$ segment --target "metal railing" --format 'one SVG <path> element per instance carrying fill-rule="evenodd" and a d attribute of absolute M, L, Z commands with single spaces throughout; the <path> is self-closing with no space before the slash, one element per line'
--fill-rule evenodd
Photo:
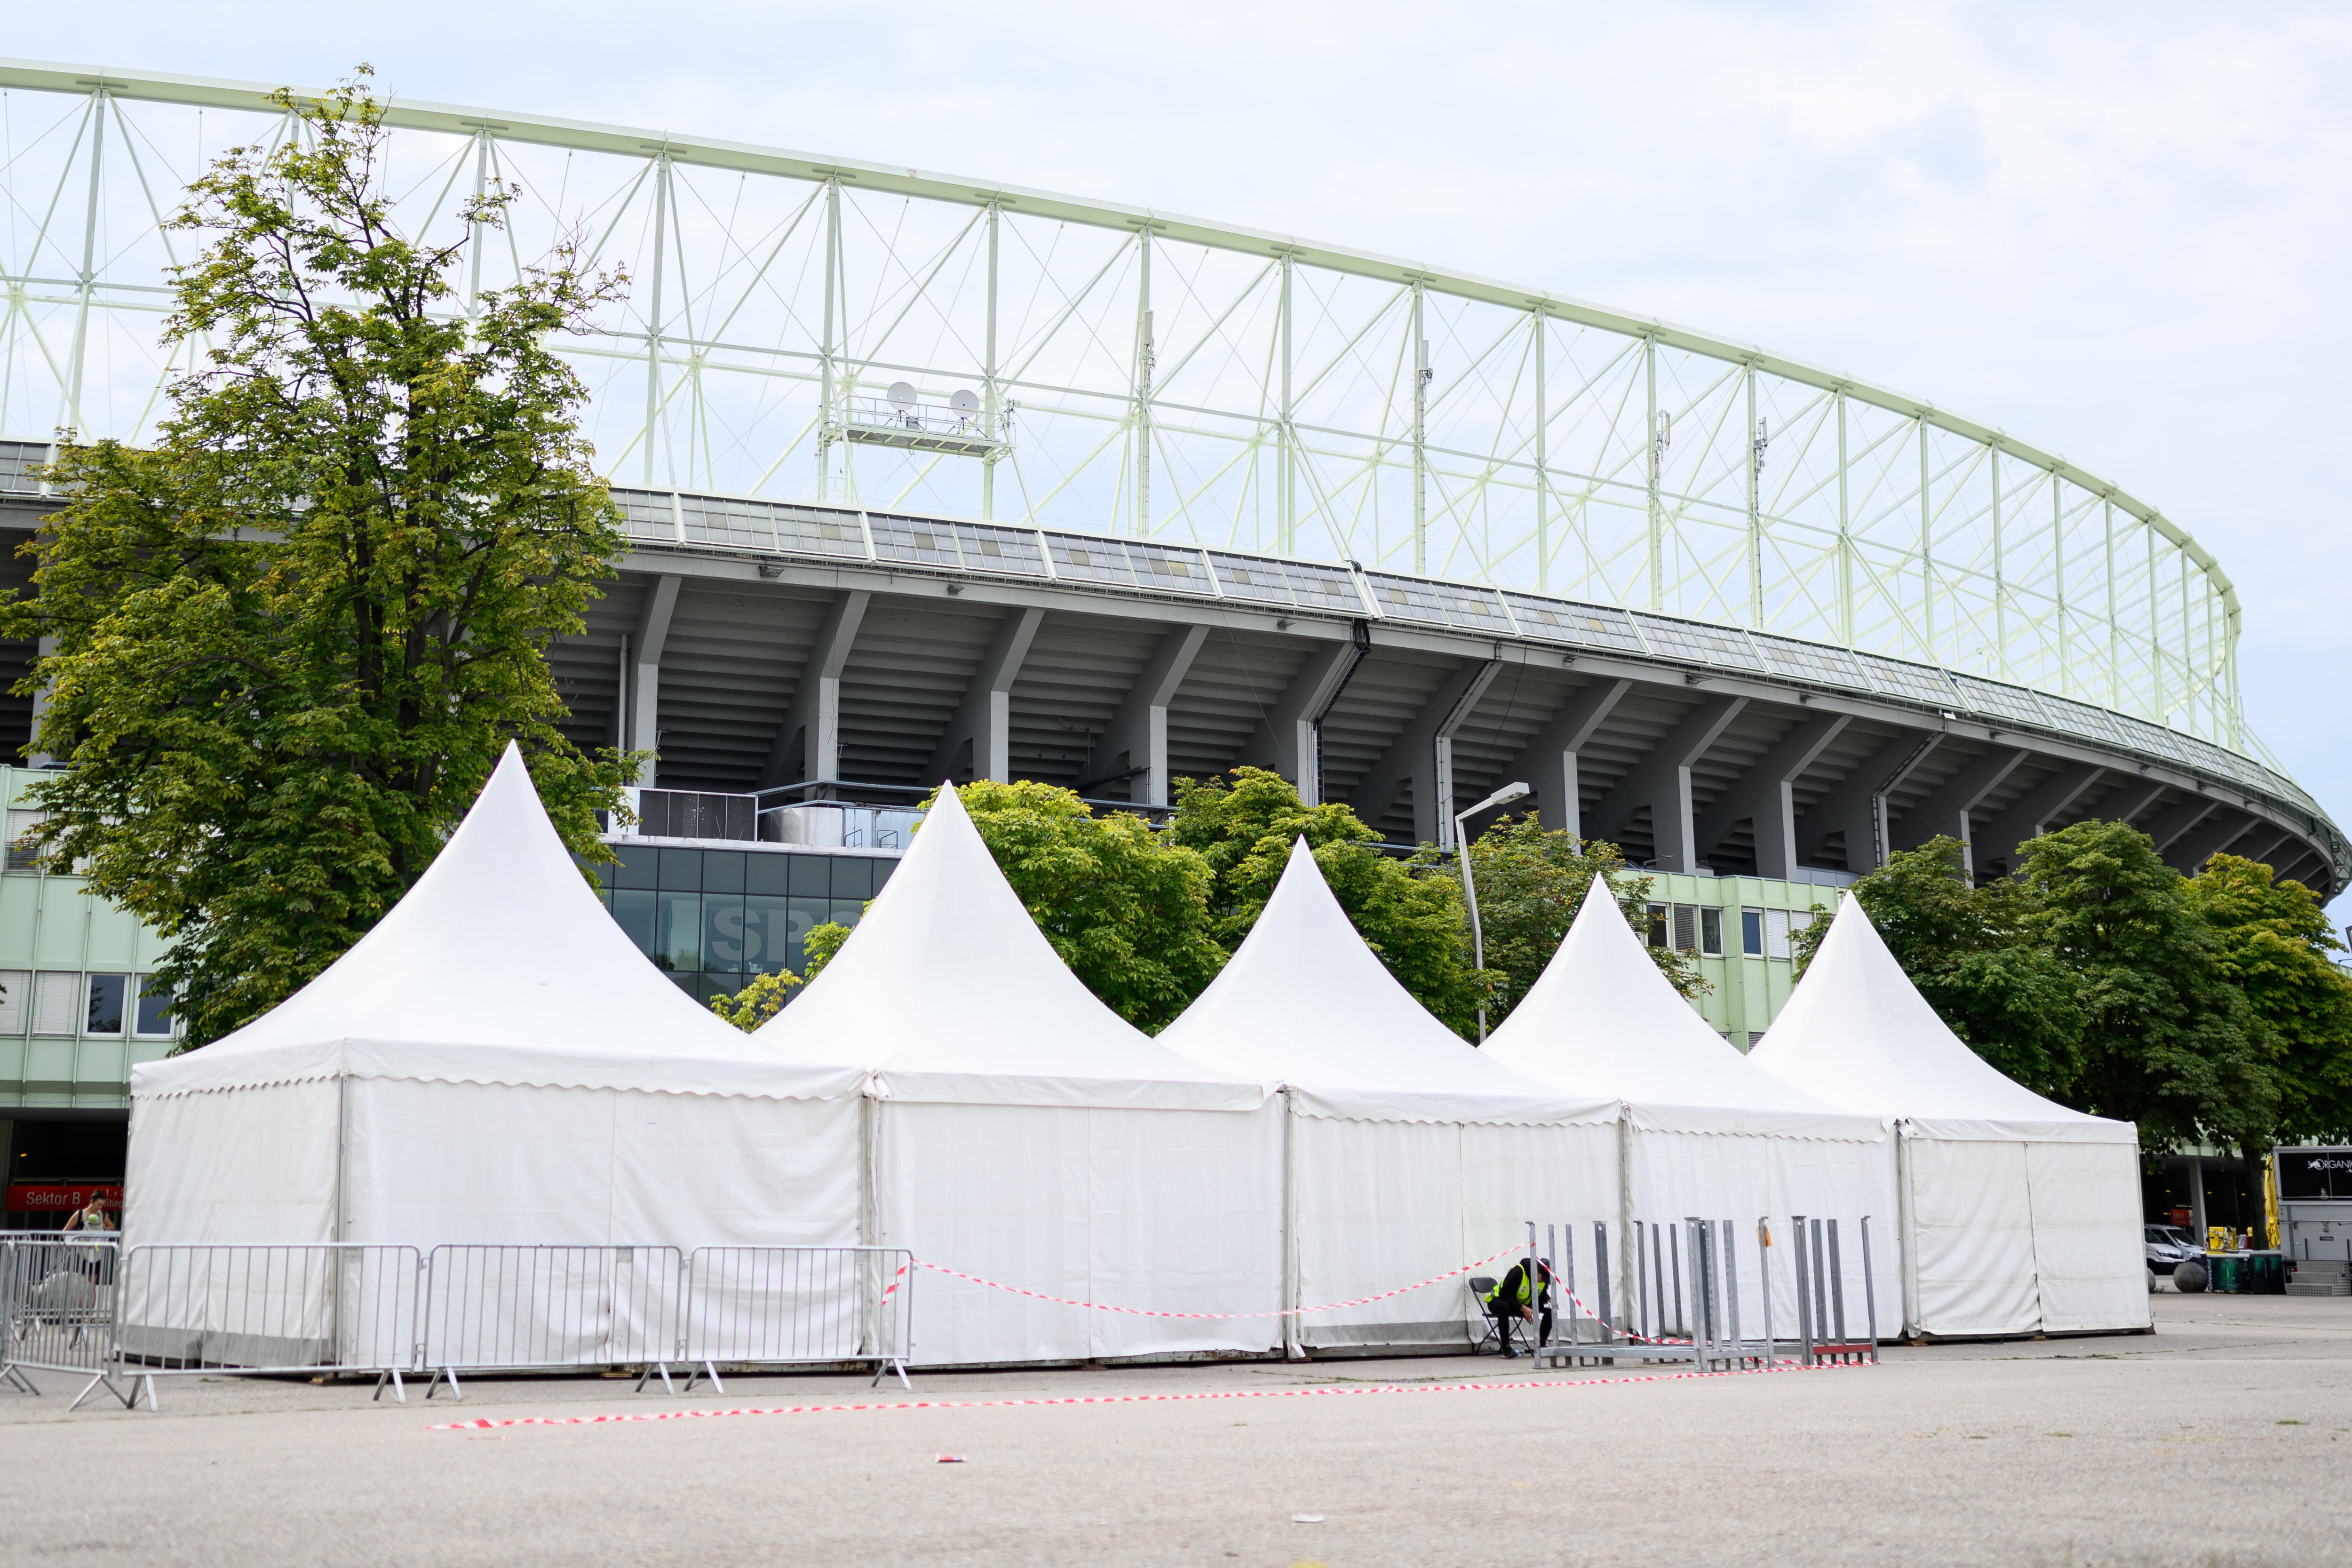
<path fill-rule="evenodd" d="M 110 1236 L 57 1232 L 17 1232 L 0 1238 L 0 1311 L 5 1311 L 5 1345 L 0 1347 L 0 1379 L 26 1393 L 38 1393 L 26 1373 L 26 1369 L 91 1374 L 83 1396 L 106 1378 L 113 1350 L 113 1322 L 121 1261 L 118 1242 Z"/>
<path fill-rule="evenodd" d="M 404 1404 L 404 1374 L 429 1373 L 428 1398 L 444 1384 L 462 1400 L 458 1373 L 630 1366 L 674 1389 L 670 1368 L 687 1363 L 718 1385 L 720 1368 L 866 1363 L 906 1383 L 912 1337 L 911 1256 L 902 1250 L 859 1247 L 705 1247 L 688 1255 L 671 1246 L 388 1245 L 153 1245 L 121 1250 L 115 1238 L 16 1232 L 0 1237 L 0 1302 L 8 1330 L 0 1381 L 37 1395 L 28 1369 L 88 1374 L 74 1408 L 102 1385 L 127 1406 L 156 1404 L 155 1379 L 178 1374 L 376 1374 L 376 1398 L 388 1387 Z"/>
<path fill-rule="evenodd" d="M 1586 1301 L 1577 1289 L 1574 1225 L 1542 1226 L 1530 1220 L 1525 1268 L 1532 1272 L 1549 1256 L 1566 1304 L 1563 1338 L 1553 1343 L 1545 1315 L 1538 1315 L 1534 1350 L 1538 1363 L 1686 1362 L 1698 1371 L 1770 1365 L 1785 1358 L 1805 1366 L 1877 1361 L 1877 1331 L 1869 1215 L 1858 1220 L 1864 1298 L 1860 1338 L 1849 1333 L 1838 1219 L 1798 1215 L 1790 1218 L 1797 1318 L 1794 1339 L 1782 1339 L 1773 1320 L 1777 1279 L 1770 1222 L 1760 1216 L 1754 1226 L 1752 1254 L 1762 1320 L 1754 1337 L 1742 1326 L 1741 1228 L 1736 1222 L 1688 1216 L 1677 1223 L 1633 1222 L 1622 1321 L 1612 1305 L 1609 1226 L 1592 1224 L 1594 1298 Z"/>

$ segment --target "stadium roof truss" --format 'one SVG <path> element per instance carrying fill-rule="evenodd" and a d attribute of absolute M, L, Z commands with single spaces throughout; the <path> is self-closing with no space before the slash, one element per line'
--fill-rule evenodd
<path fill-rule="evenodd" d="M 393 100 L 386 180 L 412 233 L 455 238 L 465 198 L 504 183 L 519 193 L 503 230 L 475 235 L 459 310 L 572 239 L 592 267 L 627 271 L 628 293 L 563 345 L 593 389 L 589 430 L 614 483 L 667 504 L 682 543 L 690 496 L 803 505 L 860 519 L 859 553 L 876 560 L 928 531 L 970 554 L 983 538 L 1048 574 L 1083 578 L 1062 533 L 1127 540 L 1122 580 L 1168 586 L 1178 565 L 1221 595 L 1248 596 L 1228 568 L 1248 556 L 1296 561 L 1286 594 L 1370 596 L 1382 616 L 1535 635 L 1559 605 L 1651 649 L 1874 687 L 1909 679 L 1915 701 L 2009 713 L 2022 722 L 2129 737 L 2138 752 L 2170 755 L 2200 741 L 2269 761 L 2239 713 L 2236 595 L 2211 555 L 2156 510 L 2058 457 L 1914 398 L 1703 332 L 1412 261 L 994 184 L 696 138 Z M 225 150 L 299 132 L 260 86 L 0 61 L 0 434 L 37 437 L 53 426 L 141 440 L 203 345 L 161 342 L 172 266 L 190 260 L 198 237 L 164 227 L 187 181 Z"/>

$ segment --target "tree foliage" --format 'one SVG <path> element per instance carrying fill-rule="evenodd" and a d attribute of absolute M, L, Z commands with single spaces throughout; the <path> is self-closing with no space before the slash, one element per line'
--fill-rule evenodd
<path fill-rule="evenodd" d="M 2186 890 L 2186 879 L 2161 860 L 2150 837 L 2124 824 L 2085 820 L 2021 845 L 2018 874 L 2032 905 L 2026 933 L 2073 974 L 2083 1017 L 2081 1076 L 2075 1103 L 2088 1110 L 2140 1123 L 2144 1146 L 2169 1148 L 2207 1137 L 2252 1147 L 2273 1130 L 2278 1102 L 2270 1049 L 2244 996 L 2223 971 L 2220 942 Z"/>
<path fill-rule="evenodd" d="M 2344 947 L 2311 889 L 2289 879 L 2273 882 L 2270 868 L 2241 858 L 2217 853 L 2185 886 L 2185 894 L 2216 937 L 2221 974 L 2242 994 L 2265 1039 L 2278 1084 L 2277 1134 L 2282 1140 L 2340 1142 L 2352 1138 L 2352 977 L 2328 956 Z"/>
<path fill-rule="evenodd" d="M 1605 877 L 1612 896 L 1635 931 L 1644 931 L 1654 880 L 1629 868 L 1615 846 L 1543 829 L 1538 813 L 1499 818 L 1470 844 L 1470 857 L 1483 931 L 1486 969 L 1494 980 L 1494 998 L 1488 1005 L 1490 1025 L 1498 1024 L 1526 996 L 1558 949 L 1596 876 Z M 1681 995 L 1692 999 L 1709 990 L 1695 953 L 1668 946 L 1646 948 L 1657 968 Z M 1458 861 L 1428 849 L 1422 856 L 1425 877 L 1460 887 Z"/>
<path fill-rule="evenodd" d="M 508 289 L 458 298 L 465 243 L 421 244 L 394 226 L 382 166 L 384 131 L 363 75 L 315 104 L 277 95 L 299 125 L 268 147 L 233 147 L 195 181 L 170 228 L 202 237 L 202 255 L 174 273 L 166 342 L 201 344 L 195 368 L 172 384 L 155 443 L 145 451 L 66 437 L 47 474 L 67 500 L 29 543 L 37 593 L 0 612 L 0 635 L 52 640 L 18 692 L 47 691 L 32 749 L 71 764 L 34 787 L 47 852 L 83 863 L 95 893 L 121 904 L 172 941 L 160 979 L 176 991 L 192 1045 L 215 1038 L 291 993 L 356 941 L 426 867 L 511 738 L 521 742 L 557 829 L 586 858 L 606 859 L 593 813 L 618 806 L 632 759 L 583 756 L 556 728 L 563 708 L 542 654 L 551 639 L 576 630 L 623 541 L 575 422 L 585 387 L 547 344 L 616 292 L 620 279 L 585 276 L 565 251 Z M 517 193 L 501 185 L 464 206 L 465 235 L 494 237 Z"/>
<path fill-rule="evenodd" d="M 981 781 L 960 787 L 959 795 L 1005 878 L 1061 958 L 1107 1006 L 1149 1033 L 1174 1019 L 1223 964 L 1225 951 L 1214 938 L 1209 902 L 1211 873 L 1202 856 L 1160 840 L 1142 818 L 1124 811 L 1094 815 L 1073 791 L 1040 783 Z"/>
<path fill-rule="evenodd" d="M 1229 950 L 1237 947 L 1270 899 L 1296 840 L 1304 837 L 1336 898 L 1360 934 L 1408 991 L 1444 1023 L 1466 1037 L 1475 1033 L 1476 1009 L 1490 993 L 1488 978 L 1471 965 L 1466 918 L 1457 880 L 1417 874 L 1405 862 L 1372 847 L 1379 836 L 1343 804 L 1305 807 L 1295 786 L 1277 773 L 1244 766 L 1226 775 L 1201 781 L 1179 779 L 1175 809 L 1166 834 L 1171 845 L 1200 856 L 1210 872 L 1209 901 L 1216 939 Z"/>
<path fill-rule="evenodd" d="M 1853 889 L 1897 962 L 1950 1027 L 1992 1066 L 2038 1093 L 2063 1100 L 2078 1092 L 2084 1019 L 2073 974 L 2028 936 L 2026 922 L 2035 905 L 2023 885 L 2005 879 L 1979 885 L 1968 874 L 1965 846 L 1941 836 L 1917 849 L 1895 853 L 1885 865 L 1857 882 Z M 1800 977 L 1829 929 L 1827 921 L 1817 921 L 1796 934 L 1796 954 Z"/>
<path fill-rule="evenodd" d="M 2311 890 L 2251 861 L 2218 854 L 2193 878 L 2165 866 L 2148 837 L 2123 824 L 2085 820 L 2021 845 L 2018 877 L 1979 884 L 1967 874 L 1963 847 L 1947 838 L 1895 857 L 1853 888 L 1891 950 L 1943 1019 L 1995 1067 L 2040 1092 L 2083 1110 L 2138 1123 L 2144 1148 L 2158 1151 L 2207 1141 L 2251 1151 L 2275 1140 L 2352 1135 L 2352 978 L 2329 959 L 2341 947 Z M 1809 960 L 1822 931 L 1801 938 L 1801 957 Z"/>
<path fill-rule="evenodd" d="M 711 1008 L 722 1020 L 747 1033 L 754 1031 L 782 1010 L 793 987 L 803 984 L 803 977 L 789 971 L 762 973 L 736 993 L 714 994 L 709 1001 Z"/>

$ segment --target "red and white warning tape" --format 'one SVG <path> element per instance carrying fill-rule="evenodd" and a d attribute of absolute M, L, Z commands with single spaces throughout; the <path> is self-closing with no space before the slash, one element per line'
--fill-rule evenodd
<path fill-rule="evenodd" d="M 1461 1276 L 1510 1255 L 1526 1251 L 1522 1244 L 1515 1244 L 1481 1259 L 1468 1263 L 1418 1282 L 1362 1298 L 1317 1306 L 1250 1312 L 1187 1312 L 1153 1310 L 1064 1298 L 997 1281 L 949 1268 L 919 1258 L 911 1260 L 919 1268 L 984 1287 L 1052 1303 L 1120 1314 L 1167 1319 L 1204 1320 L 1249 1320 L 1306 1315 L 1366 1305 L 1418 1290 Z"/>
<path fill-rule="evenodd" d="M 486 1417 L 433 1426 L 429 1430 L 466 1432 L 530 1426 L 563 1426 L 663 1422 L 734 1416 L 841 1414 L 913 1410 L 948 1410 L 1185 1403 L 1226 1400 L 1550 1390 L 1755 1375 L 1763 1373 L 1856 1370 L 1832 1363 L 1808 1367 L 1790 1362 L 1728 1372 L 1682 1372 L 1571 1379 L 1532 1378 L 1510 1382 L 1433 1384 L 1317 1385 L 1179 1393 L 1053 1396 L 959 1401 L 904 1401 L 877 1404 L 830 1404 L 632 1412 L 562 1416 Z"/>

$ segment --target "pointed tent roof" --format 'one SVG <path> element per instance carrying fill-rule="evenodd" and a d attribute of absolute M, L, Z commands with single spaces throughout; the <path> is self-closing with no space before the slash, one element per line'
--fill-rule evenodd
<path fill-rule="evenodd" d="M 801 1063 L 854 1063 L 876 1074 L 880 1090 L 894 1098 L 940 1102 L 1155 1107 L 1221 1110 L 1255 1109 L 1267 1099 L 1268 1087 L 1186 1059 L 1161 1047 L 1103 1005 L 1063 963 L 1006 881 L 953 788 L 943 786 L 898 868 L 836 954 L 805 990 L 754 1036 L 755 1041 Z"/>
<path fill-rule="evenodd" d="M 789 1098 L 826 1098 L 857 1093 L 862 1079 L 854 1070 L 789 1068 L 689 997 L 643 956 L 602 906 L 549 821 L 518 749 L 510 744 L 472 807 L 423 875 L 362 939 L 301 990 L 254 1022 L 202 1049 L 133 1068 L 134 1093 L 152 1096 L 342 1076 Z"/>
<path fill-rule="evenodd" d="M 1874 1119 L 1859 1118 L 1768 1074 L 1710 1028 L 1662 975 L 1626 921 L 1603 878 L 1596 878 L 1570 929 L 1534 987 L 1493 1035 L 1486 1049 L 1496 1060 L 1533 1079 L 1573 1091 L 1617 1098 L 1632 1107 L 1637 1124 L 1660 1131 L 1757 1133 L 1869 1141 L 1883 1135 Z"/>
<path fill-rule="evenodd" d="M 1157 1037 L 1167 1048 L 1224 1071 L 1279 1081 L 1300 1091 L 1300 1107 L 1313 1113 L 1369 1120 L 1533 1123 L 1608 1120 L 1615 1102 L 1564 1093 L 1499 1066 L 1435 1019 L 1404 989 L 1360 937 L 1331 892 L 1303 837 L 1297 841 L 1274 893 L 1238 951 L 1192 1005 Z"/>
<path fill-rule="evenodd" d="M 2015 1139 L 2022 1132 L 2044 1141 L 2131 1142 L 2137 1139 L 2133 1125 L 2084 1114 L 2032 1092 L 1984 1061 L 1943 1022 L 1895 961 L 1856 898 L 1847 893 L 1811 963 L 1750 1059 L 1787 1082 L 1847 1109 L 1914 1122 L 1931 1136 Z"/>

